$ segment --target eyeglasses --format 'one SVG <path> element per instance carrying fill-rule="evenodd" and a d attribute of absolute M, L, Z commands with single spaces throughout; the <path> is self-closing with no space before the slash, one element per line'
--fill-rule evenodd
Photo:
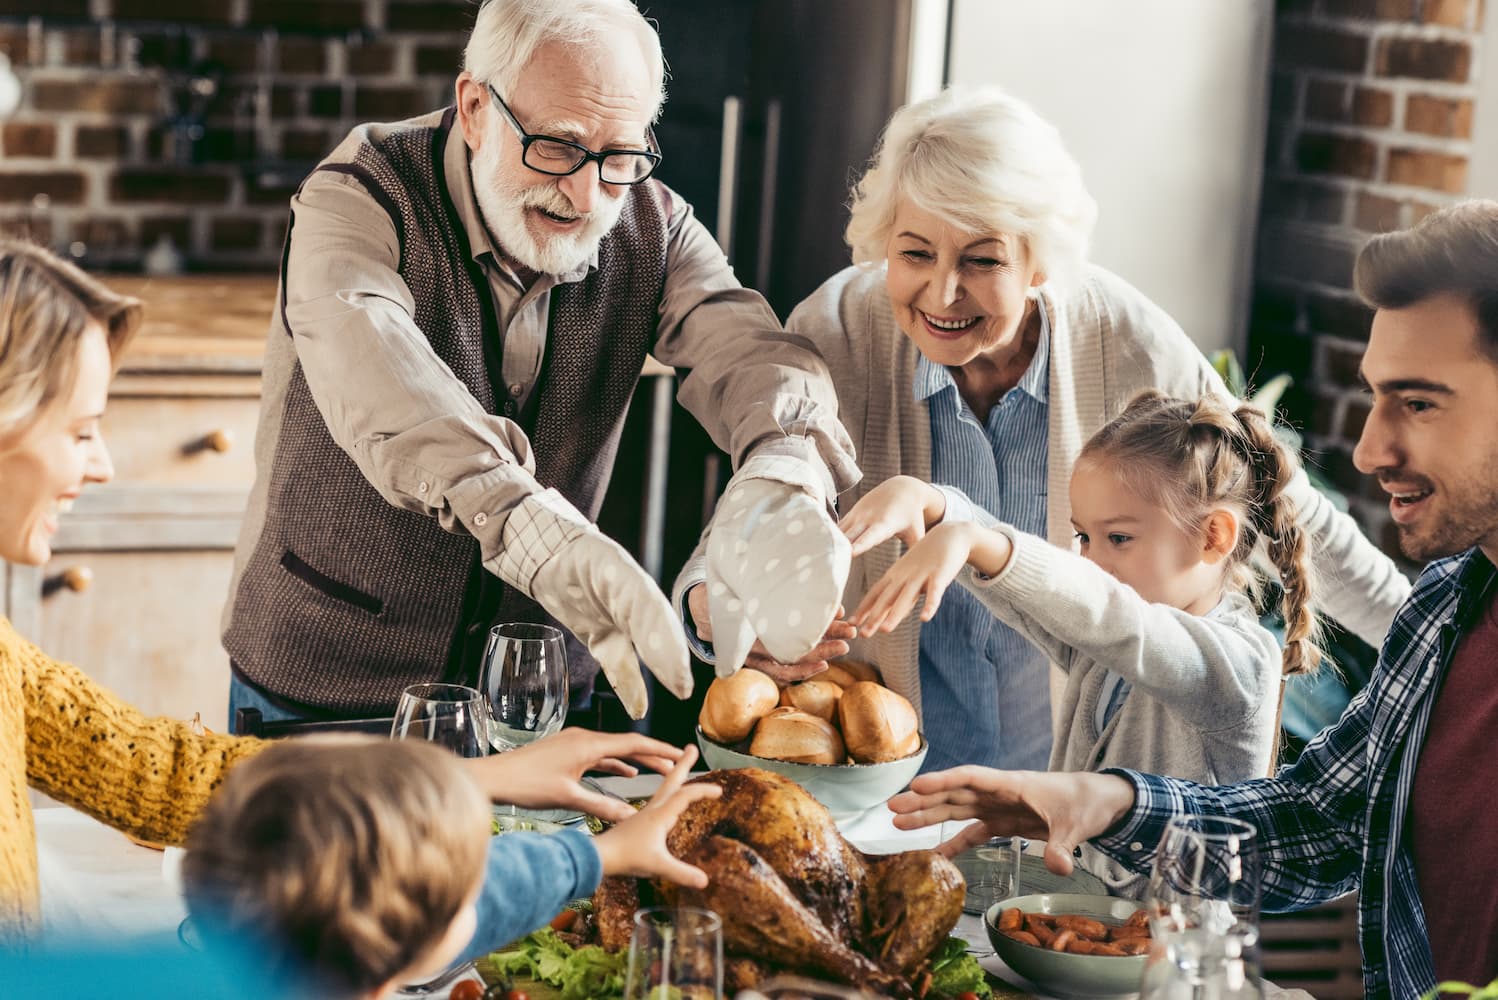
<path fill-rule="evenodd" d="M 651 149 L 643 150 L 609 150 L 595 152 L 580 144 L 554 137 L 527 133 L 492 84 L 487 84 L 488 90 L 496 105 L 519 137 L 522 147 L 522 162 L 533 171 L 554 176 L 566 176 L 574 173 L 588 162 L 596 161 L 599 165 L 601 182 L 613 185 L 633 185 L 645 180 L 653 173 L 663 156 L 657 151 L 653 133 L 647 126 L 646 137 Z"/>

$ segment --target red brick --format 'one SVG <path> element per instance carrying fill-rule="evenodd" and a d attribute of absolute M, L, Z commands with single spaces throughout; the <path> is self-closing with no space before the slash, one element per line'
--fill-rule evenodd
<path fill-rule="evenodd" d="M 1357 196 L 1354 224 L 1360 229 L 1372 233 L 1388 232 L 1403 228 L 1402 219 L 1404 203 L 1399 200 L 1363 192 Z"/>
<path fill-rule="evenodd" d="M 99 68 L 103 62 L 103 51 L 101 33 L 97 27 L 69 29 L 61 31 L 63 60 L 67 65 Z"/>
<path fill-rule="evenodd" d="M 180 248 L 187 248 L 191 243 L 191 222 L 188 218 L 180 216 L 144 217 L 140 223 L 140 242 L 142 246 L 149 247 L 161 236 L 166 235 Z"/>
<path fill-rule="evenodd" d="M 416 2 L 404 2 L 400 0 L 392 0 L 387 9 L 386 26 L 389 30 L 468 32 L 472 27 L 477 6 L 465 0 L 420 0 Z"/>
<path fill-rule="evenodd" d="M 364 27 L 364 3 L 360 0 L 251 0 L 248 23 L 252 25 L 271 27 L 284 31 L 293 30 L 340 32 Z"/>
<path fill-rule="evenodd" d="M 114 18 L 123 21 L 133 20 L 160 21 L 172 23 L 215 24 L 229 24 L 231 19 L 231 5 L 229 0 L 114 0 Z"/>
<path fill-rule="evenodd" d="M 219 63 L 230 73 L 254 73 L 260 69 L 260 37 L 245 33 L 214 35 L 208 40 L 207 51 L 207 59 Z"/>
<path fill-rule="evenodd" d="M 1355 445 L 1361 435 L 1362 431 L 1370 412 L 1370 406 L 1365 397 L 1353 397 L 1348 400 L 1343 413 L 1341 425 L 1341 436 L 1349 445 Z"/>
<path fill-rule="evenodd" d="M 321 74 L 325 72 L 327 63 L 326 52 L 326 43 L 320 39 L 301 37 L 286 37 L 279 40 L 279 68 L 284 73 Z"/>
<path fill-rule="evenodd" d="M 1323 0 L 1323 14 L 1338 18 L 1369 19 L 1384 21 L 1413 20 L 1415 13 L 1415 0 Z"/>
<path fill-rule="evenodd" d="M 0 137 L 5 157 L 32 157 L 51 158 L 56 152 L 56 127 L 49 123 L 27 122 L 6 122 L 0 132 Z"/>
<path fill-rule="evenodd" d="M 264 205 L 287 206 L 295 193 L 300 179 L 294 181 L 290 180 L 272 185 L 247 184 L 245 190 L 245 203 L 256 205 Z"/>
<path fill-rule="evenodd" d="M 23 67 L 31 64 L 31 50 L 29 34 L 24 25 L 0 24 L 0 53 L 4 53 L 15 67 Z"/>
<path fill-rule="evenodd" d="M 343 88 L 334 84 L 327 86 L 316 86 L 309 89 L 307 95 L 308 114 L 315 117 L 338 118 L 343 116 Z"/>
<path fill-rule="evenodd" d="M 33 105 L 40 111 L 84 111 L 123 114 L 159 114 L 164 108 L 161 84 L 153 79 L 115 77 L 87 81 L 67 80 L 38 80 L 32 85 Z"/>
<path fill-rule="evenodd" d="M 1423 0 L 1421 15 L 1424 22 L 1453 27 L 1463 28 L 1469 25 L 1470 4 L 1467 0 Z"/>
<path fill-rule="evenodd" d="M 83 242 L 91 254 L 132 246 L 135 241 L 130 231 L 130 227 L 126 221 L 118 218 L 100 218 L 95 217 L 78 220 L 72 227 L 71 240 Z"/>
<path fill-rule="evenodd" d="M 1348 112 L 1348 87 L 1344 83 L 1319 79 L 1312 79 L 1307 82 L 1305 94 L 1304 116 L 1308 119 L 1337 122 L 1347 121 Z"/>
<path fill-rule="evenodd" d="M 1310 330 L 1318 334 L 1330 335 L 1349 340 L 1367 340 L 1373 313 L 1354 295 L 1334 296 L 1317 292 L 1307 292 L 1305 296 L 1305 312 L 1307 324 Z"/>
<path fill-rule="evenodd" d="M 395 62 L 395 47 L 387 43 L 379 42 L 369 42 L 361 44 L 350 44 L 347 50 L 347 67 L 349 72 L 356 75 L 385 75 L 393 70 Z"/>
<path fill-rule="evenodd" d="M 1473 101 L 1462 99 L 1447 99 L 1412 93 L 1406 101 L 1404 125 L 1406 131 L 1456 138 L 1470 138 L 1472 129 L 1473 111 Z"/>
<path fill-rule="evenodd" d="M 1408 223 L 1412 226 L 1417 224 L 1431 213 L 1447 206 L 1443 204 L 1438 204 L 1416 200 L 1410 202 L 1411 217 Z"/>
<path fill-rule="evenodd" d="M 1363 73 L 1367 64 L 1369 40 L 1367 35 L 1332 29 L 1295 25 L 1278 33 L 1275 45 L 1275 59 L 1282 66 L 1355 73 Z"/>
<path fill-rule="evenodd" d="M 280 155 L 284 158 L 294 160 L 319 160 L 333 149 L 337 141 L 328 131 L 321 129 L 301 129 L 287 128 L 281 135 Z"/>
<path fill-rule="evenodd" d="M 1359 371 L 1365 347 L 1322 342 L 1322 377 L 1333 386 L 1342 389 L 1361 389 L 1363 384 L 1359 376 Z"/>
<path fill-rule="evenodd" d="M 128 132 L 121 126 L 102 126 L 78 125 L 75 134 L 74 147 L 75 155 L 81 158 L 116 158 L 124 156 L 129 146 Z"/>
<path fill-rule="evenodd" d="M 251 250 L 259 248 L 263 231 L 261 220 L 255 217 L 240 217 L 232 216 L 213 219 L 210 225 L 209 246 L 215 250 Z"/>
<path fill-rule="evenodd" d="M 443 46 L 439 45 L 421 45 L 415 49 L 415 71 L 420 74 L 432 74 L 456 77 L 463 67 L 463 47 L 458 45 Z"/>
<path fill-rule="evenodd" d="M 110 197 L 115 202 L 158 202 L 199 204 L 218 203 L 227 200 L 230 192 L 230 182 L 227 176 L 202 170 L 130 169 L 117 172 L 111 182 Z"/>
<path fill-rule="evenodd" d="M 132 53 L 135 63 L 142 67 L 157 67 L 171 71 L 189 72 L 197 62 L 192 37 L 179 30 L 163 31 L 137 31 L 125 41 Z"/>
<path fill-rule="evenodd" d="M 1356 124 L 1381 127 L 1390 125 L 1393 120 L 1393 95 L 1388 91 L 1374 88 L 1358 87 L 1354 92 L 1352 103 L 1352 119 Z"/>
<path fill-rule="evenodd" d="M 87 184 L 86 179 L 81 173 L 50 171 L 44 173 L 0 172 L 0 203 L 30 202 L 39 195 L 59 204 L 78 204 L 83 202 Z"/>
<path fill-rule="evenodd" d="M 1337 395 L 1318 392 L 1313 394 L 1310 413 L 1310 418 L 1307 429 L 1310 435 L 1323 438 L 1333 435 L 1336 429 L 1339 399 Z"/>
<path fill-rule="evenodd" d="M 1345 217 L 1348 198 L 1347 192 L 1342 188 L 1330 185 L 1311 183 L 1302 184 L 1303 194 L 1301 217 L 1307 221 L 1331 225 L 1341 225 Z"/>
<path fill-rule="evenodd" d="M 1333 174 L 1363 179 L 1373 179 L 1376 169 L 1377 149 L 1371 142 L 1339 135 L 1307 133 L 1301 135 L 1296 148 L 1296 163 L 1303 172 Z"/>
<path fill-rule="evenodd" d="M 361 120 L 402 120 L 433 110 L 423 90 L 404 86 L 392 86 L 378 87 L 359 87 L 355 94 L 354 103 L 354 115 Z"/>
<path fill-rule="evenodd" d="M 1387 180 L 1392 183 L 1402 184 L 1455 194 L 1465 193 L 1466 188 L 1468 164 L 1467 158 L 1422 150 L 1396 148 L 1389 151 L 1387 173 Z"/>
<path fill-rule="evenodd" d="M 1471 63 L 1471 47 L 1467 42 L 1412 38 L 1386 38 L 1379 43 L 1376 59 L 1376 70 L 1379 75 L 1391 77 L 1407 77 L 1454 82 L 1468 81 Z"/>

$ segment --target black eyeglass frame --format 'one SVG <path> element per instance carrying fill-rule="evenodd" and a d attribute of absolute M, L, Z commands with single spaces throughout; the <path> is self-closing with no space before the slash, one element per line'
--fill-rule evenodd
<path fill-rule="evenodd" d="M 646 140 L 654 149 L 636 150 L 608 150 L 596 152 L 578 143 L 548 135 L 527 133 L 491 82 L 485 85 L 493 100 L 516 133 L 522 145 L 522 163 L 533 171 L 551 176 L 571 176 L 590 162 L 598 162 L 600 182 L 616 186 L 630 186 L 641 183 L 653 175 L 663 158 L 651 128 L 646 127 Z M 558 171 L 538 167 L 528 161 L 528 154 L 533 142 L 544 141 L 567 147 L 577 151 L 582 156 L 570 169 Z M 642 157 L 649 162 L 650 168 L 643 176 L 631 181 L 612 181 L 603 176 L 605 161 L 612 156 Z"/>

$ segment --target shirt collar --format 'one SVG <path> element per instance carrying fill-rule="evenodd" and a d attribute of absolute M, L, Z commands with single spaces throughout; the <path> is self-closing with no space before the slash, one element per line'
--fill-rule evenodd
<path fill-rule="evenodd" d="M 443 158 L 444 176 L 460 221 L 466 234 L 473 259 L 483 264 L 487 258 L 513 272 L 513 266 L 494 240 L 485 224 L 474 193 L 470 161 L 470 150 L 456 121 L 449 132 Z M 589 259 L 567 273 L 555 276 L 540 275 L 536 284 L 557 284 L 579 282 L 598 266 L 598 249 L 596 245 Z"/>
<path fill-rule="evenodd" d="M 1037 298 L 1036 303 L 1040 318 L 1040 331 L 1036 352 L 1016 387 L 1039 402 L 1044 403 L 1048 402 L 1048 377 L 1050 326 L 1043 301 Z M 932 362 L 922 354 L 918 354 L 913 388 L 916 401 L 926 401 L 951 385 L 955 390 L 955 383 L 946 367 Z"/>

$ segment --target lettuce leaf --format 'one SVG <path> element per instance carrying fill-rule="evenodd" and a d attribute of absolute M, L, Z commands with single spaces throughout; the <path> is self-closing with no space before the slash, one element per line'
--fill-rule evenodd
<path fill-rule="evenodd" d="M 595 945 L 574 948 L 561 939 L 549 928 L 543 928 L 490 955 L 479 963 L 481 975 L 488 969 L 496 974 L 495 978 L 506 976 L 534 979 L 560 988 L 565 1000 L 588 1000 L 592 998 L 622 998 L 627 960 L 627 955 L 610 953 Z"/>
<path fill-rule="evenodd" d="M 931 956 L 932 978 L 929 995 L 939 997 L 954 998 L 966 992 L 971 992 L 982 998 L 992 998 L 992 992 L 987 983 L 984 971 L 975 957 L 968 953 L 966 942 L 956 937 L 948 937 Z"/>

